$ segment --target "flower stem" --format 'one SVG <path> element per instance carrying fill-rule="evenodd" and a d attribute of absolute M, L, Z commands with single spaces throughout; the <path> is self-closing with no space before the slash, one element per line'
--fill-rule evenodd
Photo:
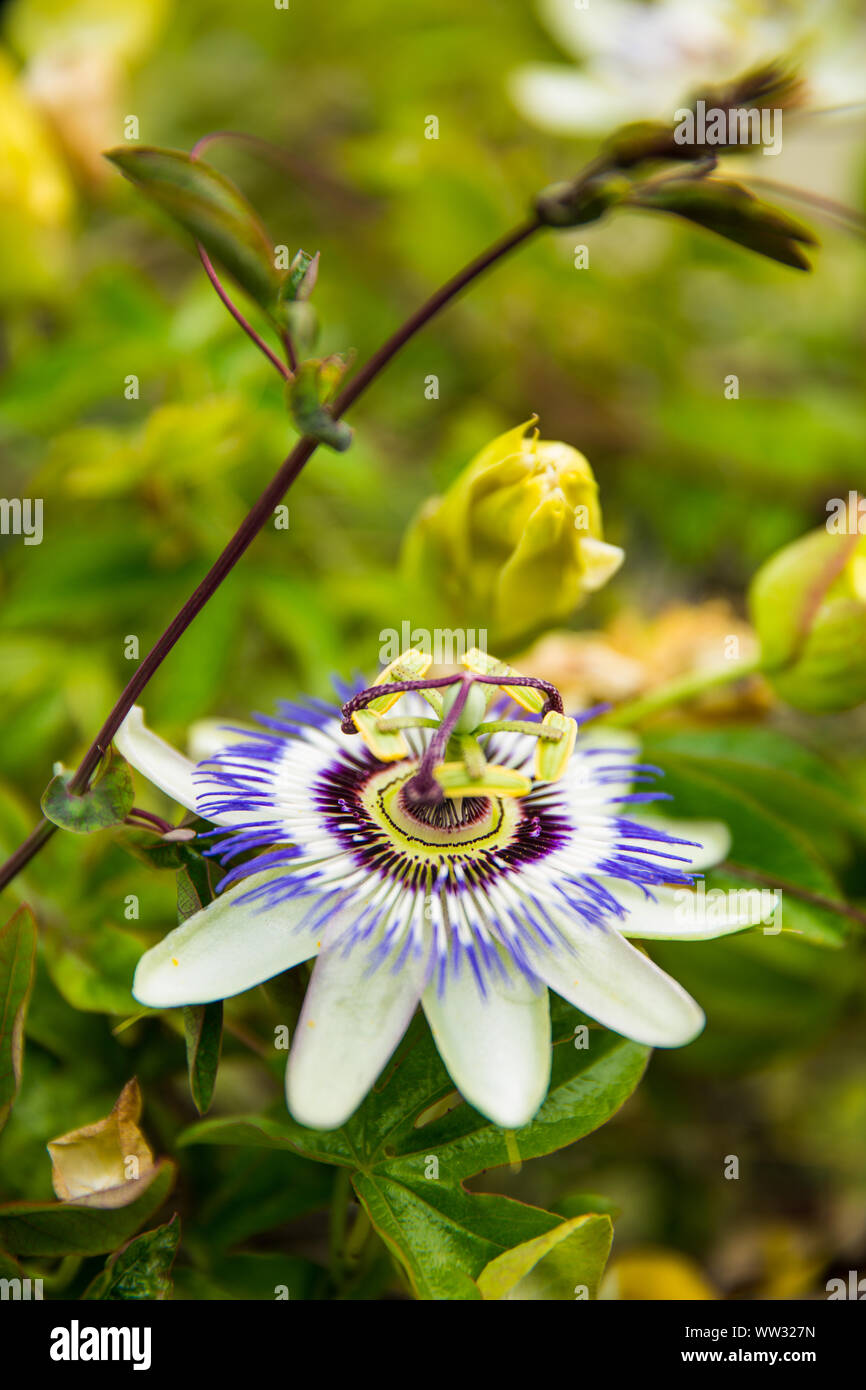
<path fill-rule="evenodd" d="M 331 1275 L 335 1285 L 340 1286 L 343 1280 L 348 1214 L 348 1206 L 351 1195 L 350 1173 L 346 1167 L 338 1167 L 335 1172 L 330 1209 L 329 1234 L 329 1263 Z"/>
<path fill-rule="evenodd" d="M 597 724 L 617 727 L 630 727 L 657 713 L 693 699 L 707 691 L 739 680 L 747 676 L 761 672 L 766 667 L 760 658 L 752 661 L 743 662 L 725 669 L 689 674 L 663 685 L 644 696 L 624 704 L 598 719 Z"/>
<path fill-rule="evenodd" d="M 219 298 L 242 329 L 268 359 L 286 381 L 293 375 L 254 329 L 230 298 L 221 283 L 206 250 L 201 243 L 195 243 L 203 267 Z M 296 362 L 290 340 L 286 334 L 283 341 L 290 360 Z"/>
<path fill-rule="evenodd" d="M 84 792 L 91 776 L 126 715 L 180 637 L 209 600 L 271 516 L 274 510 L 316 449 L 319 441 L 306 436 L 300 439 L 241 524 L 220 556 L 133 674 L 69 783 L 71 792 Z M 499 240 L 440 288 L 390 337 L 349 382 L 335 402 L 332 411 L 335 420 L 353 404 L 406 343 L 466 287 L 542 227 L 535 216 Z M 44 819 L 0 869 L 1 891 L 48 841 L 57 827 Z"/>

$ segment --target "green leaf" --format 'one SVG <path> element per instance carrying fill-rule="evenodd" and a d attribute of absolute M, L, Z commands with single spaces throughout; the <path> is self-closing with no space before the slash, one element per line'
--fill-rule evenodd
<path fill-rule="evenodd" d="M 44 934 L 45 961 L 53 983 L 64 998 L 73 1008 L 90 1012 L 126 1015 L 137 1011 L 138 1006 L 131 992 L 134 971 L 144 948 L 140 940 L 131 933 L 109 925 L 99 925 L 74 936 L 65 931 L 51 929 Z"/>
<path fill-rule="evenodd" d="M 110 1253 L 130 1237 L 161 1207 L 173 1185 L 176 1173 L 175 1165 L 165 1158 L 159 1162 L 149 1174 L 135 1185 L 139 1193 L 127 1206 L 107 1208 L 88 1205 L 86 1201 L 48 1202 L 16 1202 L 0 1206 L 0 1245 L 13 1254 L 37 1257 L 59 1256 L 73 1254 L 85 1256 Z"/>
<path fill-rule="evenodd" d="M 468 1193 L 462 1187 L 418 1177 L 414 1182 L 396 1179 L 386 1171 L 355 1174 L 353 1184 L 377 1231 L 407 1272 L 414 1292 L 419 1299 L 473 1300 L 481 1297 L 475 1278 L 489 1262 L 508 1248 L 516 1238 L 532 1238 L 557 1226 L 559 1217 L 500 1195 Z"/>
<path fill-rule="evenodd" d="M 74 774 L 70 772 L 62 772 L 53 778 L 42 796 L 41 807 L 45 817 L 61 828 L 77 833 L 88 834 L 121 823 L 134 805 L 134 788 L 131 773 L 125 760 L 112 749 L 103 768 L 88 790 L 81 794 L 70 791 L 68 785 Z"/>
<path fill-rule="evenodd" d="M 172 1285 L 170 1273 L 180 1238 L 180 1223 L 176 1212 L 168 1223 L 136 1237 L 109 1258 L 104 1269 L 91 1283 L 82 1295 L 82 1300 L 165 1300 L 171 1293 Z"/>
<path fill-rule="evenodd" d="M 857 787 L 850 781 L 844 769 L 822 753 L 815 752 L 777 729 L 755 727 L 717 728 L 702 730 L 682 730 L 641 736 L 652 762 L 668 753 L 701 760 L 719 776 L 759 800 L 766 809 L 794 824 L 821 834 L 847 832 L 866 842 L 866 812 L 860 804 Z"/>
<path fill-rule="evenodd" d="M 777 884 L 782 886 L 782 929 L 827 946 L 841 946 L 848 934 L 844 900 L 832 874 L 817 851 L 810 836 L 766 806 L 761 790 L 762 779 L 756 774 L 747 790 L 748 777 L 742 779 L 735 768 L 733 775 L 724 760 L 684 753 L 658 739 L 646 738 L 644 745 L 648 756 L 664 770 L 664 788 L 674 796 L 672 806 L 679 815 L 700 818 L 717 818 L 728 824 L 733 840 L 728 862 L 705 875 L 707 890 L 732 886 L 750 888 Z M 746 871 L 738 876 L 737 865 Z"/>
<path fill-rule="evenodd" d="M 596 1298 L 613 1237 L 613 1227 L 609 1215 L 584 1214 L 563 1222 L 548 1232 L 514 1247 L 490 1262 L 476 1281 L 485 1300 L 573 1300 L 577 1298 Z"/>
<path fill-rule="evenodd" d="M 639 189 L 632 200 L 636 206 L 674 214 L 771 259 L 796 269 L 809 270 L 812 266 L 801 250 L 800 244 L 816 245 L 816 239 L 809 230 L 785 212 L 761 202 L 745 187 L 726 180 L 705 178 L 690 180 L 678 178 Z"/>
<path fill-rule="evenodd" d="M 229 1150 L 209 1156 L 211 1170 L 222 1175 L 222 1181 L 215 1181 L 199 1218 L 205 1223 L 209 1246 L 222 1249 L 241 1246 L 253 1236 L 275 1229 L 308 1213 L 326 1208 L 332 1196 L 334 1175 L 329 1166 L 312 1162 L 284 1149 L 247 1148 L 242 1151 Z"/>
<path fill-rule="evenodd" d="M 556 1202 L 557 1212 L 564 1217 L 575 1217 L 589 1214 L 608 1215 L 612 1221 L 616 1221 L 622 1213 L 622 1209 L 615 1201 L 599 1193 L 580 1191 L 582 1192 L 570 1192 L 564 1196 L 558 1197 Z"/>
<path fill-rule="evenodd" d="M 699 1001 L 708 1019 L 704 1032 L 688 1047 L 658 1057 L 659 1069 L 735 1077 L 763 1070 L 779 1057 L 821 1047 L 821 1040 L 843 1012 L 858 984 L 846 953 L 827 951 L 786 932 L 768 937 L 758 932 L 746 932 L 700 943 L 653 942 L 653 959 Z"/>
<path fill-rule="evenodd" d="M 418 1298 L 479 1298 L 474 1280 L 487 1264 L 519 1240 L 533 1239 L 560 1224 L 561 1218 L 503 1197 L 466 1192 L 463 1181 L 486 1168 L 546 1154 L 570 1144 L 608 1120 L 633 1091 L 643 1072 L 649 1050 L 603 1029 L 590 1029 L 588 1049 L 574 1047 L 574 1027 L 583 1017 L 561 1000 L 553 1000 L 554 1038 L 552 1078 L 548 1097 L 532 1123 L 508 1135 L 463 1101 L 443 1113 L 444 1104 L 455 1093 L 424 1021 L 416 1018 L 401 1048 L 360 1108 L 341 1130 L 309 1130 L 287 1118 L 251 1116 L 202 1121 L 183 1132 L 178 1143 L 234 1144 L 288 1149 L 312 1159 L 349 1167 L 356 1192 L 385 1243 L 402 1264 Z"/>
<path fill-rule="evenodd" d="M 513 1144 L 522 1160 L 543 1156 L 571 1144 L 607 1121 L 635 1089 L 645 1068 L 649 1050 L 603 1029 L 590 1028 L 588 1048 L 574 1047 L 574 1027 L 583 1017 L 553 995 L 551 1001 L 555 1029 L 551 1079 L 548 1095 L 534 1120 L 513 1134 Z M 515 1154 L 505 1133 L 464 1102 L 420 1127 L 417 1121 L 432 1101 L 444 1097 L 454 1085 L 441 1067 L 441 1083 L 423 1107 L 413 1100 L 411 1074 L 401 1078 L 398 1064 L 390 1085 L 372 1095 L 346 1128 L 356 1143 L 364 1126 L 387 1135 L 388 1169 L 400 1175 L 422 1173 L 426 1154 L 435 1154 L 449 1179 L 462 1180 L 488 1168 L 511 1162 Z M 402 1067 L 416 1071 L 425 1060 L 421 1045 L 414 1063 L 411 1053 Z"/>
<path fill-rule="evenodd" d="M 205 1005 L 183 1007 L 183 1016 L 190 1090 L 196 1108 L 201 1115 L 205 1114 L 210 1107 L 217 1075 L 222 1041 L 223 1009 L 222 1000 Z"/>
<path fill-rule="evenodd" d="M 19 1088 L 22 1068 L 24 1022 L 33 982 L 37 933 L 36 923 L 30 908 L 22 905 L 0 931 L 0 1130 L 4 1126 Z"/>
<path fill-rule="evenodd" d="M 141 146 L 131 148 L 117 147 L 105 155 L 147 197 L 204 246 L 207 252 L 221 263 L 243 289 L 268 312 L 274 309 L 281 279 L 275 267 L 273 248 L 256 213 L 234 184 L 210 165 L 181 151 Z"/>

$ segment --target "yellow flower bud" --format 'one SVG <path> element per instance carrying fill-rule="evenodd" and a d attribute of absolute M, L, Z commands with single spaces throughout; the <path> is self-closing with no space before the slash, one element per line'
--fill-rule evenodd
<path fill-rule="evenodd" d="M 602 586 L 619 569 L 624 552 L 604 542 L 597 484 L 588 461 L 578 451 L 565 443 L 539 440 L 537 428 L 526 434 L 536 417 L 491 441 L 466 467 L 443 496 L 429 499 L 408 529 L 403 557 L 410 576 L 433 587 L 451 611 L 489 631 L 493 642 L 509 644 L 537 629 L 566 620 L 587 594 Z"/>
<path fill-rule="evenodd" d="M 777 694 L 794 707 L 811 712 L 832 712 L 851 708 L 866 700 L 866 535 L 832 533 L 823 527 L 786 546 L 765 563 L 753 579 L 749 596 L 752 619 L 760 639 L 767 675 Z"/>

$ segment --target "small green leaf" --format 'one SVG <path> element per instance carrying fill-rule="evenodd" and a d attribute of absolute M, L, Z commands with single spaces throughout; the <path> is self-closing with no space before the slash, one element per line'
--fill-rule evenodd
<path fill-rule="evenodd" d="M 490 1262 L 478 1278 L 478 1286 L 485 1300 L 573 1300 L 577 1298 L 595 1299 L 612 1243 L 613 1227 L 609 1215 L 584 1214 L 565 1221 L 544 1234 L 515 1246 Z"/>
<path fill-rule="evenodd" d="M 0 1245 L 13 1254 L 37 1257 L 108 1254 L 132 1236 L 163 1204 L 175 1180 L 176 1170 L 170 1159 L 160 1161 L 146 1177 L 128 1185 L 135 1199 L 123 1207 L 96 1207 L 83 1201 L 15 1202 L 0 1206 Z"/>
<path fill-rule="evenodd" d="M 324 402 L 328 389 L 333 383 L 333 370 L 326 366 L 332 359 L 311 359 L 300 364 L 286 387 L 286 400 L 300 434 L 319 440 L 338 452 L 343 452 L 349 448 L 352 440 L 352 429 L 342 422 L 335 420 L 328 406 Z"/>
<path fill-rule="evenodd" d="M 123 822 L 134 804 L 134 789 L 130 770 L 125 760 L 112 749 L 103 769 L 87 791 L 80 794 L 71 792 L 68 785 L 74 774 L 70 772 L 59 773 L 50 782 L 41 799 L 41 807 L 45 817 L 61 828 L 80 834 L 88 834 Z"/>
<path fill-rule="evenodd" d="M 280 287 L 279 298 L 281 304 L 289 302 L 308 300 L 318 279 L 319 253 L 312 255 L 300 249 L 289 267 L 287 274 Z"/>
<path fill-rule="evenodd" d="M 654 185 L 646 185 L 638 190 L 630 201 L 636 206 L 674 214 L 771 259 L 796 269 L 809 270 L 811 266 L 799 244 L 816 245 L 816 239 L 808 229 L 786 213 L 762 202 L 742 185 L 722 179 L 701 178 L 697 179 L 674 179 Z"/>
<path fill-rule="evenodd" d="M 210 1107 L 218 1070 L 222 1040 L 223 1006 L 222 1000 L 210 1004 L 184 1007 L 183 1014 L 188 1069 L 191 1094 L 198 1113 L 204 1115 Z"/>
<path fill-rule="evenodd" d="M 184 862 L 178 869 L 176 877 L 177 889 L 178 924 L 182 924 L 186 919 L 211 903 L 216 895 L 212 872 L 214 866 L 212 861 L 207 860 L 197 852 L 188 849 L 184 856 Z M 221 877 L 221 872 L 217 872 L 217 878 Z"/>
<path fill-rule="evenodd" d="M 242 288 L 269 313 L 275 308 L 281 277 L 275 268 L 273 248 L 256 213 L 234 184 L 210 165 L 181 151 L 141 146 L 131 148 L 117 147 L 105 156 L 155 204 L 161 208 L 223 265 Z"/>
<path fill-rule="evenodd" d="M 172 1286 L 170 1273 L 180 1238 L 180 1223 L 176 1212 L 169 1222 L 134 1238 L 109 1258 L 104 1269 L 91 1283 L 82 1295 L 83 1300 L 164 1300 L 171 1294 Z"/>
<path fill-rule="evenodd" d="M 23 1054 L 23 1034 L 25 1017 L 33 982 L 37 932 L 35 920 L 29 907 L 22 905 L 0 931 L 0 1130 L 5 1124 L 20 1085 Z"/>

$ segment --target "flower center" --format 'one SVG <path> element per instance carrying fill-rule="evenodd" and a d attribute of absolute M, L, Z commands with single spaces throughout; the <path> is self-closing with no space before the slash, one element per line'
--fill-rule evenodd
<path fill-rule="evenodd" d="M 439 858 L 458 857 L 470 850 L 502 848 L 511 842 L 522 814 L 518 800 L 480 797 L 444 800 L 437 803 L 408 803 L 404 789 L 417 770 L 417 763 L 406 761 L 383 769 L 368 780 L 361 794 L 362 807 L 370 817 L 404 853 L 416 858 L 429 859 L 432 853 Z"/>
<path fill-rule="evenodd" d="M 453 834 L 467 827 L 475 826 L 488 818 L 491 804 L 490 798 L 473 796 L 451 799 L 443 799 L 437 802 L 415 802 L 407 795 L 405 782 L 398 791 L 398 809 L 402 816 L 420 826 L 433 827 Z"/>

